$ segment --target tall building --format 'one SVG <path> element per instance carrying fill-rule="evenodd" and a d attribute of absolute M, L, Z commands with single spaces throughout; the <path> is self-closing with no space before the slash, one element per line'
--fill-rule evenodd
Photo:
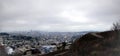
<path fill-rule="evenodd" d="M 0 45 L 3 45 L 3 38 L 4 37 L 0 36 Z"/>

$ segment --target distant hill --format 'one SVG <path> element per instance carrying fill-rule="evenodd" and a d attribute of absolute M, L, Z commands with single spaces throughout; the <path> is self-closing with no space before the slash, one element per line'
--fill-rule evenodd
<path fill-rule="evenodd" d="M 2 32 L 1 34 L 0 32 L 0 35 L 9 35 L 9 33 Z"/>

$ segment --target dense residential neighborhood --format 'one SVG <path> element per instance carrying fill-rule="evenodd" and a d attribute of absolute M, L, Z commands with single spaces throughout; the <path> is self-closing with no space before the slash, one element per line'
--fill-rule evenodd
<path fill-rule="evenodd" d="M 85 32 L 38 32 L 34 31 L 32 32 L 12 32 L 6 33 L 4 32 L 0 33 L 0 42 L 1 46 L 4 46 L 7 52 L 7 55 L 25 55 L 36 54 L 34 55 L 39 54 L 39 55 L 49 53 L 51 52 L 60 50 L 65 49 L 69 49 L 69 47 L 73 41 L 77 38 L 79 37 L 77 36 L 81 36 L 87 33 L 87 31 Z M 33 35 L 34 34 L 36 35 Z"/>

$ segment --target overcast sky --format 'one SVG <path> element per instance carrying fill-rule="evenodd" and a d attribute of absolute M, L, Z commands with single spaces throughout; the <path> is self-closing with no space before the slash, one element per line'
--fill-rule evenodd
<path fill-rule="evenodd" d="M 110 29 L 110 26 L 111 28 L 113 22 L 118 21 L 116 20 L 120 19 L 120 0 L 0 0 L 0 31 L 26 31 L 31 30 L 48 31 L 67 31 L 71 32 L 78 31 L 87 31 L 91 30 L 98 31 L 102 31 Z"/>

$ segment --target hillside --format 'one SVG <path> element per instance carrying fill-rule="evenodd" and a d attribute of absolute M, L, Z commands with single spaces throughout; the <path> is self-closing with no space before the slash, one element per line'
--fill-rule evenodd
<path fill-rule="evenodd" d="M 51 56 L 119 56 L 120 54 L 120 42 L 119 44 L 120 40 L 120 36 L 119 38 L 120 30 L 115 30 L 113 31 L 109 31 L 101 32 L 97 32 L 89 33 L 85 35 L 78 39 L 73 43 L 68 51 L 64 51 L 56 54 L 52 53 L 55 54 Z"/>

